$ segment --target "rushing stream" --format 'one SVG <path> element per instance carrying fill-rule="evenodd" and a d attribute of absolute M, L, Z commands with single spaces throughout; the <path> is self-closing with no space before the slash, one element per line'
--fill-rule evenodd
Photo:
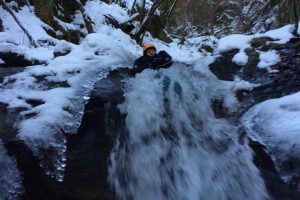
<path fill-rule="evenodd" d="M 262 179 L 258 170 L 252 162 L 252 152 L 247 143 L 245 138 L 241 139 L 238 131 L 238 127 L 223 119 L 217 119 L 210 106 L 213 99 L 221 96 L 229 92 L 214 78 L 189 68 L 183 65 L 178 64 L 169 69 L 159 71 L 147 70 L 133 78 L 127 80 L 125 91 L 125 101 L 119 107 L 122 113 L 126 114 L 126 135 L 119 135 L 110 156 L 111 164 L 109 171 L 109 181 L 120 199 L 142 199 L 146 200 L 161 199 L 184 199 L 219 200 L 223 199 L 250 200 L 269 199 Z M 170 87 L 163 93 L 163 80 L 166 75 L 171 79 Z M 174 91 L 174 84 L 177 80 L 182 88 L 181 96 Z"/>

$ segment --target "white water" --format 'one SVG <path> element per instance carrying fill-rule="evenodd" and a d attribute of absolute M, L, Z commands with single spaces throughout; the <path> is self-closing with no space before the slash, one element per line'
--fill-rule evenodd
<path fill-rule="evenodd" d="M 237 127 L 222 119 L 216 119 L 210 105 L 212 99 L 229 92 L 213 77 L 192 70 L 184 66 L 174 65 L 170 68 L 162 70 L 158 73 L 152 70 L 146 70 L 128 81 L 125 93 L 125 101 L 120 107 L 121 111 L 126 114 L 126 122 L 127 134 L 117 141 L 111 154 L 111 165 L 109 169 L 109 181 L 120 199 L 151 200 L 155 199 L 220 200 L 224 199 L 249 200 L 268 199 L 268 195 L 258 170 L 252 162 L 252 152 L 245 138 L 240 142 Z M 172 81 L 167 94 L 168 102 L 164 103 L 163 99 L 162 82 L 164 75 L 169 75 Z M 183 89 L 182 99 L 173 91 L 173 84 L 175 80 L 179 81 Z"/>
<path fill-rule="evenodd" d="M 17 199 L 18 196 L 23 192 L 22 183 L 22 177 L 19 171 L 18 171 L 16 162 L 14 158 L 7 155 L 4 147 L 1 140 L 0 141 L 0 199 L 11 200 Z"/>

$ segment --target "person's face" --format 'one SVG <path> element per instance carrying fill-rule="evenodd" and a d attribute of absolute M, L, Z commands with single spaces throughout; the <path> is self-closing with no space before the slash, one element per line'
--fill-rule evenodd
<path fill-rule="evenodd" d="M 155 56 L 156 52 L 155 49 L 151 48 L 150 48 L 146 50 L 146 54 L 148 57 L 152 57 Z"/>

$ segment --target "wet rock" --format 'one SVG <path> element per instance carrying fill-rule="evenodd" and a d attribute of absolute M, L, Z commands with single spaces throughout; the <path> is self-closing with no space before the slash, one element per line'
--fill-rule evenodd
<path fill-rule="evenodd" d="M 238 114 L 231 114 L 223 108 L 222 103 L 217 101 L 212 104 L 217 117 L 239 120 L 240 117 L 251 107 L 259 103 L 270 99 L 279 98 L 299 91 L 300 85 L 300 40 L 293 40 L 286 44 L 275 44 L 268 38 L 257 38 L 256 40 L 252 40 L 252 47 L 245 50 L 248 57 L 248 62 L 240 71 L 236 72 L 241 79 L 260 84 L 260 85 L 254 88 L 250 91 L 246 90 L 237 91 L 236 95 L 242 106 Z M 250 147 L 255 151 L 254 161 L 260 171 L 272 198 L 276 200 L 287 199 L 291 199 L 293 200 L 300 199 L 300 194 L 296 186 L 299 182 L 299 177 L 295 177 L 289 182 L 284 182 L 280 176 L 271 157 L 265 149 L 263 145 L 250 140 Z M 280 54 L 281 61 L 270 67 L 272 70 L 276 70 L 277 72 L 270 73 L 264 69 L 260 69 L 256 66 L 259 62 L 259 55 L 257 50 L 264 51 L 272 50 L 273 48 Z M 229 51 L 227 53 L 228 57 L 223 56 L 221 60 L 216 60 L 211 69 L 218 78 L 223 80 L 230 79 L 231 74 L 227 72 L 226 78 L 224 78 L 224 71 L 220 66 L 230 63 L 232 58 L 238 51 Z M 292 159 L 283 164 L 286 166 L 279 166 L 292 171 L 295 169 L 295 165 L 299 165 L 297 159 L 290 158 Z M 218 65 L 215 64 L 219 61 Z"/>
<path fill-rule="evenodd" d="M 248 57 L 248 61 L 246 65 L 242 67 L 241 73 L 239 73 L 239 76 L 244 80 L 250 81 L 251 82 L 256 83 L 260 82 L 261 77 L 268 77 L 268 71 L 265 69 L 261 69 L 257 67 L 258 64 L 260 60 L 259 59 L 259 54 L 256 50 L 251 48 L 247 48 L 246 50 L 245 48 L 245 52 Z"/>
<path fill-rule="evenodd" d="M 17 67 L 24 67 L 28 66 L 41 64 L 45 64 L 46 63 L 35 59 L 30 59 L 26 58 L 24 54 L 22 54 L 14 52 L 0 52 L 0 57 L 7 65 Z"/>
<path fill-rule="evenodd" d="M 266 186 L 271 195 L 272 199 L 277 200 L 287 199 L 292 200 L 298 200 L 300 196 L 300 192 L 295 190 L 296 189 L 292 187 L 284 182 L 283 181 L 280 177 L 277 170 L 276 169 L 274 163 L 268 154 L 263 145 L 257 142 L 250 139 L 249 145 L 254 151 L 254 162 L 260 171 L 262 176 L 265 181 Z"/>
<path fill-rule="evenodd" d="M 221 56 L 216 59 L 213 63 L 209 65 L 209 69 L 211 70 L 213 74 L 217 76 L 218 79 L 222 80 L 233 81 L 234 79 L 234 77 L 241 68 L 241 66 L 233 62 L 232 59 L 235 54 L 239 52 L 239 50 L 235 49 L 230 51 L 222 53 Z"/>
<path fill-rule="evenodd" d="M 250 45 L 251 43 L 252 48 L 263 51 L 267 51 L 275 49 L 280 49 L 282 45 L 274 42 L 275 40 L 273 38 L 267 37 L 258 37 L 260 38 L 255 38 L 251 40 Z"/>
<path fill-rule="evenodd" d="M 267 42 L 273 41 L 275 40 L 269 37 L 258 37 L 260 38 L 256 38 L 252 39 L 250 43 L 253 48 L 259 48 L 263 46 L 264 44 L 265 46 Z"/>
<path fill-rule="evenodd" d="M 3 81 L 4 77 L 17 73 L 23 71 L 24 68 L 20 67 L 10 67 L 7 65 L 4 66 L 6 67 L 0 67 L 0 84 Z"/>
<path fill-rule="evenodd" d="M 275 98 L 279 98 L 283 96 L 291 94 L 299 91 L 300 83 L 300 55 L 297 54 L 300 50 L 300 41 L 295 43 L 288 43 L 281 46 L 281 50 L 279 52 L 281 59 L 281 61 L 275 65 L 271 67 L 279 72 L 275 73 L 252 73 L 253 80 L 259 80 L 260 86 L 254 88 L 253 90 L 246 92 L 245 98 L 242 100 L 248 102 L 252 101 L 251 105 L 256 104 L 269 99 Z"/>
<path fill-rule="evenodd" d="M 260 86 L 254 88 L 250 91 L 240 91 L 239 97 L 244 108 L 241 112 L 241 115 L 248 110 L 249 107 L 264 101 L 271 99 L 278 98 L 298 92 L 300 87 L 300 55 L 298 55 L 300 48 L 300 41 L 295 42 L 291 42 L 280 46 L 278 51 L 281 57 L 281 61 L 275 65 L 270 67 L 273 69 L 277 69 L 278 73 L 267 74 L 253 73 L 253 80 L 260 80 Z M 253 142 L 249 143 L 256 153 L 255 160 L 258 164 L 269 190 L 275 199 L 300 199 L 300 194 L 297 187 L 299 183 L 299 176 L 296 176 L 286 183 L 282 181 L 277 170 L 272 168 L 275 168 L 271 158 L 265 151 L 262 151 L 263 145 Z M 292 157 L 290 159 L 287 155 L 288 160 L 279 167 L 291 172 L 295 172 L 295 166 L 299 165 L 299 160 Z"/>
<path fill-rule="evenodd" d="M 93 199 L 97 200 L 106 199 L 112 200 L 115 199 L 115 194 L 110 188 L 107 182 L 107 172 L 109 164 L 108 160 L 116 134 L 124 127 L 124 117 L 116 106 L 124 101 L 121 79 L 123 78 L 117 74 L 98 81 L 91 95 L 91 99 L 85 108 L 85 112 L 78 134 L 68 136 L 68 161 L 66 170 L 64 183 L 68 191 L 69 199 Z"/>
<path fill-rule="evenodd" d="M 107 181 L 109 161 L 109 157 L 115 138 L 120 134 L 120 130 L 124 130 L 125 115 L 121 114 L 117 106 L 124 101 L 123 92 L 123 76 L 118 71 L 111 74 L 106 78 L 99 81 L 96 85 L 89 102 L 86 106 L 83 118 L 77 134 L 71 135 L 66 135 L 67 139 L 67 163 L 64 181 L 59 182 L 46 175 L 44 171 L 39 165 L 39 159 L 33 155 L 30 149 L 22 142 L 11 136 L 16 134 L 17 130 L 13 126 L 13 121 L 7 121 L 8 116 L 5 104 L 0 104 L 0 137 L 4 142 L 9 155 L 16 158 L 18 168 L 23 176 L 23 185 L 25 192 L 20 199 L 25 200 L 43 199 L 44 200 L 81 200 L 85 199 L 94 200 L 112 200 L 116 199 L 114 191 L 112 191 Z M 28 100 L 28 102 L 34 106 L 44 103 L 36 100 Z"/>

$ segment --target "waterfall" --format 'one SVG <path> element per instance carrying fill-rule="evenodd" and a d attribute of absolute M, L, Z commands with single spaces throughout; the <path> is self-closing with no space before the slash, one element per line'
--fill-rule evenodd
<path fill-rule="evenodd" d="M 122 135 L 117 138 L 110 156 L 109 179 L 110 184 L 120 199 L 152 200 L 159 199 L 183 200 L 187 199 L 215 200 L 230 199 L 257 200 L 269 198 L 263 181 L 258 170 L 252 162 L 253 153 L 248 145 L 246 137 L 241 142 L 237 125 L 231 123 L 224 119 L 217 119 L 210 105 L 213 99 L 230 92 L 225 90 L 215 77 L 180 64 L 174 64 L 171 68 L 158 71 L 146 70 L 132 78 L 126 80 L 125 101 L 118 107 L 126 116 L 126 127 Z M 170 87 L 163 92 L 163 80 L 166 76 L 170 77 Z M 178 95 L 173 87 L 176 81 L 181 85 L 182 93 Z"/>

